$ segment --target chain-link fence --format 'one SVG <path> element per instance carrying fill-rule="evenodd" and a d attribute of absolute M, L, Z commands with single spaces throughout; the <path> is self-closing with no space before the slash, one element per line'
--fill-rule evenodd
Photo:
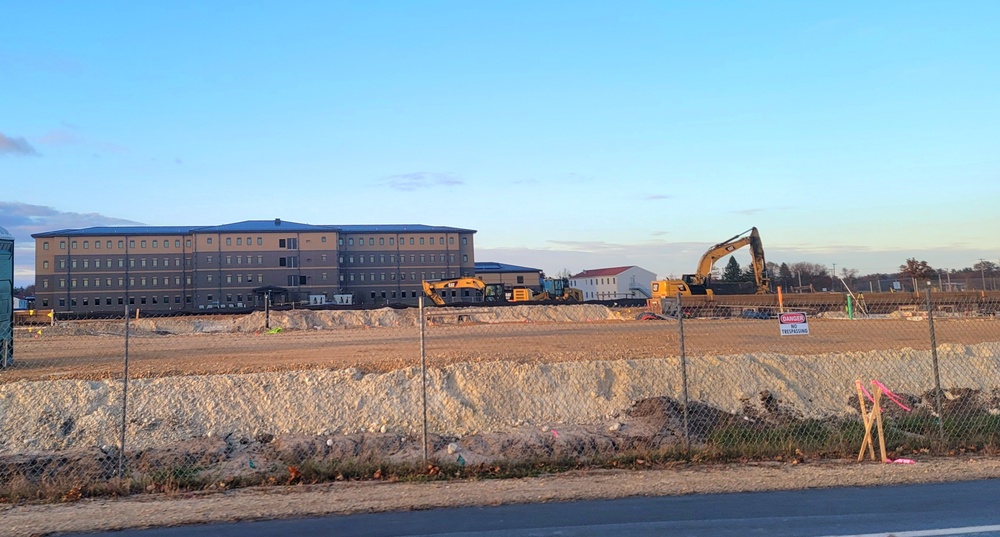
<path fill-rule="evenodd" d="M 994 447 L 1000 430 L 1000 305 L 985 296 L 911 295 L 865 303 L 864 298 L 830 294 L 807 303 L 788 297 L 785 307 L 744 296 L 682 297 L 657 303 L 655 311 L 598 304 L 522 305 L 327 311 L 299 310 L 235 316 L 152 317 L 131 312 L 115 320 L 45 320 L 13 327 L 13 358 L 0 371 L 0 497 L 64 497 L 108 491 L 131 492 L 380 477 L 411 471 L 469 471 L 537 463 L 601 464 L 660 457 L 856 457 L 866 433 L 861 415 L 872 410 L 871 397 L 881 390 L 884 443 L 892 457 Z"/>

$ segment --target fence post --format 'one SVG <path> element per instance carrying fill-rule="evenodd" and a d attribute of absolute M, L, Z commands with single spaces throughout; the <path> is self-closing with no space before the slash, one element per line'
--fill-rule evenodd
<path fill-rule="evenodd" d="M 119 479 L 124 479 L 124 455 L 126 444 L 127 403 L 129 372 L 129 330 L 130 324 L 129 305 L 125 304 L 125 311 L 124 360 L 123 383 L 122 418 L 121 423 L 118 472 Z"/>
<path fill-rule="evenodd" d="M 939 364 L 933 314 L 933 306 L 931 298 L 931 290 L 928 286 L 926 290 L 926 305 L 928 313 L 929 330 L 934 378 L 935 392 L 935 401 L 936 411 L 938 418 L 939 432 L 942 442 L 945 438 L 943 424 L 943 418 L 941 402 L 942 389 L 940 381 Z"/>
<path fill-rule="evenodd" d="M 689 417 L 689 411 L 688 407 L 689 403 L 685 343 L 683 325 L 684 311 L 683 313 L 682 295 L 678 291 L 677 298 L 677 312 L 680 348 L 680 355 L 682 382 L 682 395 L 683 401 L 682 414 L 684 434 L 684 443 L 686 452 L 690 450 Z"/>
<path fill-rule="evenodd" d="M 425 340 L 425 300 L 423 296 L 420 296 L 418 302 L 420 354 L 422 413 L 423 457 L 424 464 L 428 462 L 428 431 L 427 408 L 426 383 L 426 363 Z"/>

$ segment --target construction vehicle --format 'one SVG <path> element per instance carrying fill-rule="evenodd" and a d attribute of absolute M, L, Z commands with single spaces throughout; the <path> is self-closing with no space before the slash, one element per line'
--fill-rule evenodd
<path fill-rule="evenodd" d="M 541 291 L 537 293 L 528 288 L 515 288 L 511 291 L 510 298 L 511 302 L 525 302 L 529 301 L 534 302 L 548 301 L 583 302 L 583 294 L 580 289 L 569 287 L 568 278 L 545 278 L 540 281 L 541 287 Z"/>
<path fill-rule="evenodd" d="M 428 297 L 437 305 L 441 306 L 446 305 L 444 298 L 437 292 L 441 290 L 454 289 L 473 289 L 483 294 L 483 302 L 505 302 L 504 284 L 488 284 L 477 278 L 465 277 L 461 278 L 438 280 L 426 280 L 422 282 L 424 295 Z"/>
<path fill-rule="evenodd" d="M 696 273 L 683 275 L 681 280 L 658 280 L 651 283 L 652 298 L 662 298 L 675 297 L 678 293 L 685 296 L 696 295 L 706 295 L 710 297 L 714 295 L 713 291 L 708 287 L 712 269 L 717 260 L 749 244 L 752 261 L 752 268 L 756 285 L 756 294 L 763 294 L 770 293 L 770 282 L 766 272 L 766 264 L 761 240 L 757 228 L 755 227 L 711 247 L 702 257 L 698 265 Z"/>

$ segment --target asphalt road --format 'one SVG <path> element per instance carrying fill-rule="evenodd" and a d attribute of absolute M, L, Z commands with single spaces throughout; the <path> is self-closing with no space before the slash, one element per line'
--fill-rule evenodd
<path fill-rule="evenodd" d="M 874 536 L 914 537 L 959 536 L 1000 536 L 1000 479 L 968 482 L 884 487 L 852 488 L 640 498 L 397 512 L 289 520 L 249 522 L 124 531 L 85 535 L 115 537 L 247 536 L 334 536 L 338 537 L 443 536 L 537 537 L 552 536 L 698 536 L 729 537 L 762 535 L 767 537 Z"/>

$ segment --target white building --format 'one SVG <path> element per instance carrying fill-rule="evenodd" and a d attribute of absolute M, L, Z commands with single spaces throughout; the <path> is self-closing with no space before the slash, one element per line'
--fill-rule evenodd
<path fill-rule="evenodd" d="M 616 267 L 586 270 L 569 278 L 570 287 L 579 289 L 583 292 L 584 300 L 609 300 L 629 298 L 650 298 L 650 283 L 656 279 L 656 274 L 636 266 L 625 266 L 623 267 Z"/>

